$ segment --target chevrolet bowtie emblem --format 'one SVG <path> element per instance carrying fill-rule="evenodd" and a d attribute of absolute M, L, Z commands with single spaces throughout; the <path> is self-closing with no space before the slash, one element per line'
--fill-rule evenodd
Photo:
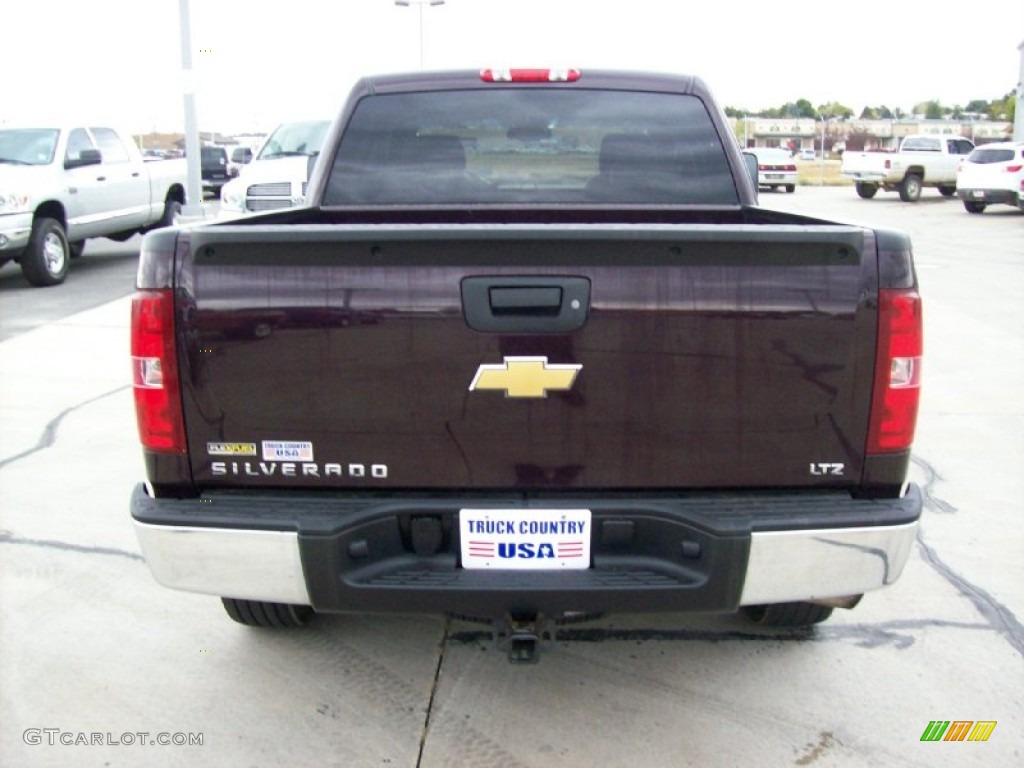
<path fill-rule="evenodd" d="M 503 364 L 485 364 L 480 366 L 469 388 L 470 391 L 481 390 L 503 390 L 507 398 L 546 398 L 548 391 L 565 391 L 571 388 L 582 365 L 576 364 L 548 364 L 547 357 L 505 357 Z"/>

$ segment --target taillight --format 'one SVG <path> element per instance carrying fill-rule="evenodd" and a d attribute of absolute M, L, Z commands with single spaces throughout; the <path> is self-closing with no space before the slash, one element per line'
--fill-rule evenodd
<path fill-rule="evenodd" d="M 173 294 L 170 289 L 139 291 L 132 299 L 131 332 L 131 351 L 133 386 L 140 439 L 144 447 L 154 451 L 183 453 L 186 449 L 181 407 L 174 332 L 174 307 Z"/>
<path fill-rule="evenodd" d="M 1024 169 L 1024 165 L 1012 165 L 1005 168 L 1007 172 L 1015 173 L 1020 171 Z"/>
<path fill-rule="evenodd" d="M 545 69 L 518 68 L 514 69 L 483 69 L 480 73 L 481 80 L 485 82 L 575 82 L 581 78 L 581 71 L 577 69 Z"/>
<path fill-rule="evenodd" d="M 916 424 L 920 392 L 923 339 L 922 309 L 920 295 L 913 289 L 881 289 L 879 296 L 879 323 L 875 374 L 867 449 L 868 454 L 900 452 L 909 449 L 913 441 Z"/>

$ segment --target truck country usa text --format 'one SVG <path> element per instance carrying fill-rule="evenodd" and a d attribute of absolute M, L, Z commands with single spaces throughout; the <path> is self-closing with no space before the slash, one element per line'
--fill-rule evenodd
<path fill-rule="evenodd" d="M 336 477 L 386 479 L 388 475 L 388 466 L 381 464 L 356 464 L 326 463 L 321 465 L 317 463 L 275 462 L 234 462 L 217 461 L 211 463 L 211 475 L 216 476 L 228 476 L 269 477 L 277 476 L 290 477 L 321 478 Z"/>
<path fill-rule="evenodd" d="M 465 521 L 470 534 L 526 535 L 582 535 L 585 531 L 586 523 L 582 521 L 560 520 L 469 520 Z"/>

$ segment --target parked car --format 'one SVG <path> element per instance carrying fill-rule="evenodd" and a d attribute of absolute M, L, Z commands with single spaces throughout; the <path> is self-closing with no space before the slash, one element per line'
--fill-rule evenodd
<path fill-rule="evenodd" d="M 799 151 L 799 156 L 801 160 L 815 160 L 817 156 L 815 150 L 811 149 L 803 149 Z"/>
<path fill-rule="evenodd" d="M 245 146 L 235 146 L 231 148 L 228 163 L 228 173 L 231 178 L 235 178 L 240 174 L 242 167 L 252 161 L 254 154 L 252 148 Z"/>
<path fill-rule="evenodd" d="M 755 147 L 744 150 L 755 154 L 758 160 L 758 183 L 760 187 L 768 187 L 775 191 L 780 187 L 784 187 L 787 193 L 791 193 L 795 191 L 797 180 L 797 169 L 794 161 L 788 149 Z"/>
<path fill-rule="evenodd" d="M 204 197 L 208 196 L 218 197 L 222 188 L 229 180 L 227 152 L 222 146 L 202 146 L 201 151 L 201 176 Z"/>
<path fill-rule="evenodd" d="M 305 200 L 306 184 L 310 167 L 318 154 L 331 121 L 325 120 L 282 123 L 270 134 L 251 161 L 240 169 L 239 175 L 224 186 L 221 192 L 221 216 L 225 218 L 301 205 Z"/>
<path fill-rule="evenodd" d="M 971 140 L 957 136 L 920 134 L 904 137 L 897 152 L 847 152 L 842 155 L 841 175 L 854 181 L 857 194 L 864 199 L 872 199 L 880 188 L 889 191 L 897 191 L 903 202 L 917 202 L 924 187 L 936 187 L 945 198 L 956 194 L 957 165 L 975 148 Z"/>
<path fill-rule="evenodd" d="M 126 240 L 137 233 L 177 223 L 185 200 L 187 173 L 184 161 L 146 163 L 130 133 L 118 127 L 71 124 L 0 127 L 0 266 L 9 261 L 17 261 L 29 283 L 36 286 L 52 286 L 65 281 L 70 260 L 83 254 L 85 240 L 98 237 Z"/>
<path fill-rule="evenodd" d="M 1000 142 L 987 144 L 977 148 L 960 164 L 957 174 L 957 194 L 961 199 L 966 210 L 971 213 L 982 213 L 989 204 L 1005 204 L 1024 209 L 1024 142 Z"/>

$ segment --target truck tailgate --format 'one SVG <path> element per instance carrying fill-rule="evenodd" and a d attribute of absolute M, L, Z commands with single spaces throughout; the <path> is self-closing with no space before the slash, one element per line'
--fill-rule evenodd
<path fill-rule="evenodd" d="M 867 429 L 876 336 L 877 262 L 871 232 L 845 226 L 647 225 L 373 225 L 209 227 L 183 234 L 177 257 L 179 363 L 191 469 L 197 486 L 347 489 L 659 489 L 853 486 L 860 480 Z"/>

